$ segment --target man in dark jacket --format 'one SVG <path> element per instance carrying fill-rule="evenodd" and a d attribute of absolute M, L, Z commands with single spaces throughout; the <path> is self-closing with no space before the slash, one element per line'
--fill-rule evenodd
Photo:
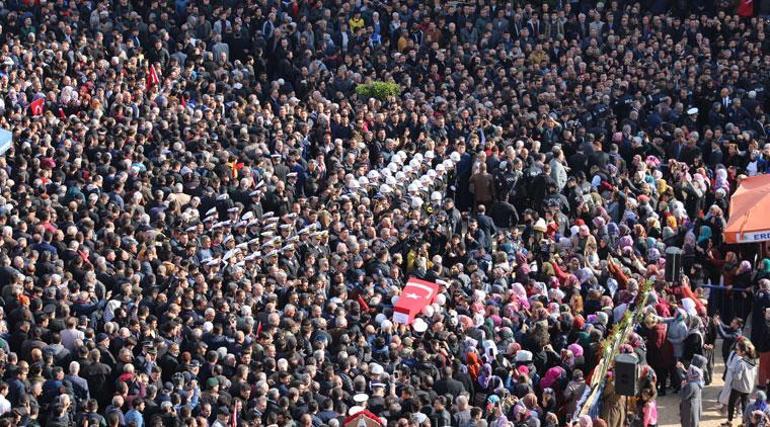
<path fill-rule="evenodd" d="M 26 373 L 22 372 L 20 367 L 11 367 L 9 369 L 10 377 L 8 381 L 9 392 L 7 397 L 13 407 L 17 407 L 19 405 L 19 401 L 22 396 L 26 394 L 26 390 L 24 382 L 22 378 Z"/>
<path fill-rule="evenodd" d="M 486 236 L 492 236 L 496 234 L 497 230 L 494 222 L 492 218 L 486 214 L 486 206 L 482 205 L 478 205 L 478 211 L 476 217 L 480 229 L 485 232 Z"/>
<path fill-rule="evenodd" d="M 465 392 L 465 388 L 461 382 L 453 378 L 453 368 L 448 366 L 443 369 L 443 378 L 434 383 L 434 391 L 441 396 L 449 394 L 449 395 L 456 396 L 460 395 L 460 393 Z"/>
<path fill-rule="evenodd" d="M 495 197 L 495 193 L 494 178 L 487 171 L 486 164 L 482 163 L 478 172 L 478 173 L 472 175 L 470 179 L 470 189 L 474 199 L 474 205 L 477 209 L 479 205 L 487 205 L 491 204 Z"/>
<path fill-rule="evenodd" d="M 80 364 L 76 361 L 72 361 L 69 366 L 69 374 L 65 376 L 65 381 L 68 381 L 71 385 L 76 398 L 80 401 L 85 401 L 91 398 L 90 397 L 88 382 L 83 377 L 79 376 L 80 370 Z"/>
<path fill-rule="evenodd" d="M 439 396 L 433 400 L 433 410 L 430 416 L 431 426 L 440 427 L 447 427 L 452 425 L 452 418 L 450 414 L 446 409 L 446 398 L 443 396 Z"/>
<path fill-rule="evenodd" d="M 112 370 L 109 366 L 101 362 L 101 356 L 98 350 L 94 349 L 89 355 L 89 364 L 83 367 L 83 376 L 88 383 L 89 391 L 98 401 L 101 406 L 109 402 L 111 391 L 108 385 Z"/>
<path fill-rule="evenodd" d="M 164 383 L 170 381 L 174 373 L 178 372 L 179 364 L 178 357 L 180 353 L 179 345 L 175 343 L 172 343 L 167 351 L 163 355 L 158 362 L 158 366 L 162 369 L 162 379 Z"/>
<path fill-rule="evenodd" d="M 518 223 L 519 219 L 518 213 L 515 207 L 507 201 L 503 200 L 499 200 L 493 204 L 490 211 L 490 215 L 493 220 L 496 227 L 501 228 L 509 228 L 516 225 Z"/>

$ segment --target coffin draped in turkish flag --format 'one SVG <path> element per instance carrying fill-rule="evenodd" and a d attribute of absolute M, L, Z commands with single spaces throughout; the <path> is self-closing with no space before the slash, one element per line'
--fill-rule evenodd
<path fill-rule="evenodd" d="M 379 420 L 377 416 L 368 410 L 364 409 L 344 419 L 343 427 L 381 427 L 382 425 Z"/>
<path fill-rule="evenodd" d="M 412 277 L 407 282 L 394 308 L 393 322 L 409 325 L 412 323 L 424 307 L 432 303 L 439 292 L 439 286 L 435 283 Z"/>

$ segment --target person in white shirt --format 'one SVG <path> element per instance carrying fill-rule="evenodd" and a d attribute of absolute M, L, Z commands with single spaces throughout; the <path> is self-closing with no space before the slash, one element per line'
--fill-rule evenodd
<path fill-rule="evenodd" d="M 0 383 L 0 416 L 2 416 L 11 411 L 11 404 L 7 397 L 9 392 L 9 388 L 7 383 L 3 382 L 4 383 Z"/>
<path fill-rule="evenodd" d="M 84 332 L 77 329 L 77 318 L 73 317 L 69 317 L 66 322 L 66 328 L 60 332 L 61 340 L 61 344 L 71 352 L 74 352 L 79 344 L 81 344 L 85 337 Z"/>

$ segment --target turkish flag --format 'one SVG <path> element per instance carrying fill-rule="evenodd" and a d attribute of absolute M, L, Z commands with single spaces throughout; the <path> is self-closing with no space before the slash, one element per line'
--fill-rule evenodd
<path fill-rule="evenodd" d="M 424 307 L 432 303 L 439 292 L 439 286 L 435 283 L 412 277 L 407 282 L 394 308 L 393 322 L 410 325 Z"/>
<path fill-rule="evenodd" d="M 357 301 L 359 304 L 361 310 L 365 312 L 367 312 L 371 309 L 370 308 L 368 304 L 364 298 L 360 295 L 358 295 L 357 300 Z"/>
<path fill-rule="evenodd" d="M 35 100 L 29 105 L 30 113 L 33 116 L 37 116 L 42 115 L 44 111 L 45 99 L 43 98 L 39 98 Z"/>
<path fill-rule="evenodd" d="M 234 162 L 227 163 L 227 164 L 231 169 L 233 178 L 237 178 L 238 174 L 238 172 L 246 165 L 242 162 L 232 161 Z"/>
<path fill-rule="evenodd" d="M 228 423 L 228 427 L 237 427 L 239 414 L 238 413 L 237 407 L 235 407 L 232 412 L 231 417 Z"/>
<path fill-rule="evenodd" d="M 740 0 L 737 10 L 738 15 L 742 17 L 752 17 L 754 14 L 754 5 L 753 0 Z"/>
<path fill-rule="evenodd" d="M 160 83 L 160 80 L 154 65 L 150 65 L 148 71 L 146 79 L 146 89 L 148 92 L 151 88 Z"/>

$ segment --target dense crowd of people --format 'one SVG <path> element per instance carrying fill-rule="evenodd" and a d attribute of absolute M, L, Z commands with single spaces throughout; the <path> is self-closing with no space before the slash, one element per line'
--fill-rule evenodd
<path fill-rule="evenodd" d="M 769 105 L 770 42 L 763 2 L 706 0 L 645 2 L 576 0 L 544 1 L 192 0 L 11 0 L 0 5 L 0 126 L 12 132 L 13 143 L 0 162 L 0 426 L 247 426 L 340 427 L 357 414 L 386 427 L 657 426 L 656 396 L 679 392 L 682 426 L 699 426 L 702 389 L 713 380 L 715 352 L 726 361 L 725 386 L 719 398 L 729 421 L 763 427 L 770 419 L 764 391 L 770 372 L 770 260 L 722 241 L 731 195 L 744 178 L 770 172 Z M 616 325 L 629 310 L 642 310 L 643 320 L 619 349 L 639 360 L 638 393 L 628 396 L 618 389 L 612 369 L 599 383 L 597 405 L 584 405 L 599 360 Z M 410 276 L 438 284 L 441 291 L 410 326 L 395 321 L 393 311 Z M 665 277 L 666 249 L 682 248 L 683 276 L 672 281 Z M 355 89 L 377 81 L 398 85 L 399 94 L 368 98 Z"/>

